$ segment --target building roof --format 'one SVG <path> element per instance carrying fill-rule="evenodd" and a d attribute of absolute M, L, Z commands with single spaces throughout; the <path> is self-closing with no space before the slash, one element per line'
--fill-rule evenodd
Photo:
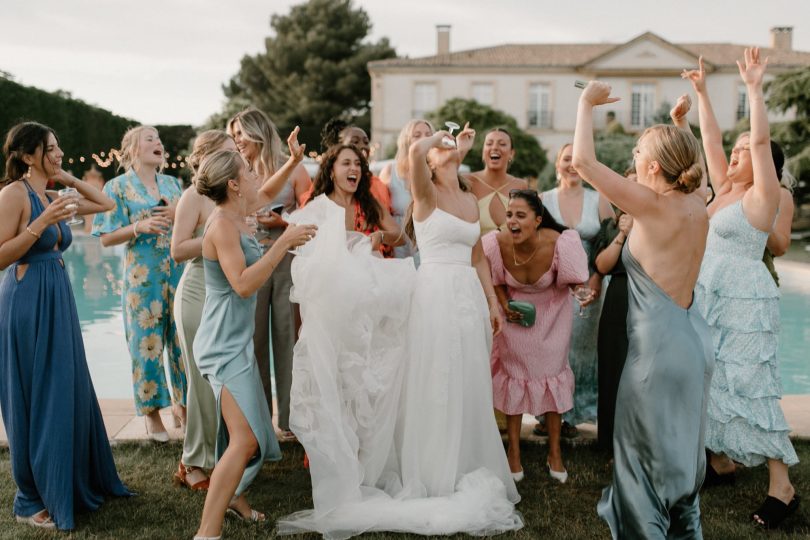
<path fill-rule="evenodd" d="M 728 43 L 671 43 L 650 32 L 646 32 L 625 43 L 557 44 L 507 44 L 418 58 L 399 58 L 369 62 L 369 69 L 407 67 L 423 68 L 436 67 L 472 67 L 575 68 L 583 67 L 597 59 L 644 39 L 655 41 L 683 51 L 697 57 L 702 54 L 706 63 L 716 68 L 731 67 L 736 68 L 736 61 L 743 58 L 743 51 L 746 46 Z M 780 50 L 769 48 L 761 48 L 761 55 L 769 57 L 769 65 L 784 68 L 794 68 L 810 66 L 810 52 Z"/>

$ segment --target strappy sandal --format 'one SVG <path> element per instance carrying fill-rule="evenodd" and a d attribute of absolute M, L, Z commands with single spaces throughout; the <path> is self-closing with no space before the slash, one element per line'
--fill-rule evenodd
<path fill-rule="evenodd" d="M 178 465 L 178 471 L 173 474 L 173 484 L 176 486 L 184 486 L 194 491 L 207 491 L 210 484 L 210 479 L 206 474 L 206 478 L 195 483 L 191 484 L 187 477 L 188 474 L 196 470 L 203 471 L 200 468 L 192 466 L 187 466 L 181 463 Z"/>
<path fill-rule="evenodd" d="M 232 506 L 236 500 L 236 497 L 231 500 L 231 501 L 226 511 L 226 514 L 236 518 L 241 521 L 256 523 L 262 522 L 266 521 L 266 516 L 252 508 L 250 508 L 250 514 L 247 516 L 243 515 L 239 510 Z"/>
<path fill-rule="evenodd" d="M 41 511 L 33 515 L 27 517 L 16 515 L 15 518 L 18 523 L 24 523 L 36 528 L 49 529 L 54 529 L 56 526 L 50 515 L 43 519 L 37 521 L 37 517 L 47 512 L 47 510 L 41 510 Z"/>
<path fill-rule="evenodd" d="M 773 496 L 767 496 L 761 507 L 751 514 L 751 518 L 755 526 L 766 529 L 773 529 L 778 527 L 786 518 L 795 513 L 799 506 L 800 502 L 800 497 L 795 494 L 788 505 Z"/>

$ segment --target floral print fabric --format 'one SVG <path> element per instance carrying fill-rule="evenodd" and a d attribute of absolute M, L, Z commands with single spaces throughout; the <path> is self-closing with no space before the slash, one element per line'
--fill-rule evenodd
<path fill-rule="evenodd" d="M 141 234 L 127 242 L 123 276 L 122 293 L 125 332 L 129 351 L 132 359 L 134 395 L 136 410 L 139 415 L 146 415 L 157 409 L 169 406 L 173 402 L 185 405 L 186 378 L 173 313 L 173 301 L 176 288 L 182 274 L 183 266 L 175 264 L 170 255 L 171 232 L 161 235 Z M 113 179 L 104 186 L 103 192 L 115 201 L 116 207 L 109 212 L 95 215 L 92 232 L 96 236 L 109 233 L 138 221 L 149 218 L 153 207 L 162 199 L 171 205 L 181 197 L 182 189 L 179 179 L 159 173 L 156 178 L 159 191 L 157 199 L 149 193 L 134 171 L 130 171 Z M 168 352 L 171 394 L 166 379 L 163 361 L 164 347 Z"/>

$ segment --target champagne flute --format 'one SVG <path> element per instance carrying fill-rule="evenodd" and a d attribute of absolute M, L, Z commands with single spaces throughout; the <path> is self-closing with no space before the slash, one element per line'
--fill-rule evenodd
<path fill-rule="evenodd" d="M 84 223 L 83 219 L 76 217 L 76 213 L 78 209 L 78 201 L 79 193 L 74 187 L 67 187 L 58 191 L 58 195 L 61 197 L 69 197 L 73 199 L 72 201 L 65 205 L 65 208 L 71 212 L 70 219 L 65 223 L 68 225 L 75 225 Z"/>
<path fill-rule="evenodd" d="M 447 136 L 442 139 L 442 145 L 447 148 L 456 148 L 456 142 L 454 138 L 452 138 L 454 131 L 460 129 L 460 125 L 456 123 L 451 121 L 446 121 L 445 125 L 448 129 L 451 137 L 447 137 Z"/>
<path fill-rule="evenodd" d="M 580 304 L 580 307 L 578 315 L 583 318 L 589 317 L 588 312 L 584 311 L 584 307 L 583 304 L 589 300 L 592 296 L 593 292 L 591 288 L 586 285 L 579 285 L 574 288 L 573 293 L 574 296 Z"/>

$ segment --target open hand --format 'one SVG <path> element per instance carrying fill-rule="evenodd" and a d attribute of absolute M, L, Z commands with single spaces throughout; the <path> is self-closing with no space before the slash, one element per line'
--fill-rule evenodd
<path fill-rule="evenodd" d="M 463 128 L 456 137 L 456 141 L 457 147 L 460 152 L 466 153 L 472 148 L 476 134 L 475 130 L 469 127 L 469 122 L 466 122 Z"/>
<path fill-rule="evenodd" d="M 699 68 L 690 70 L 684 69 L 681 74 L 681 77 L 690 81 L 696 93 L 700 94 L 705 93 L 706 89 L 705 76 L 705 69 L 702 54 L 698 60 Z"/>
<path fill-rule="evenodd" d="M 306 148 L 306 144 L 301 145 L 298 141 L 297 137 L 300 130 L 300 126 L 296 126 L 293 130 L 288 137 L 287 142 L 289 151 L 291 156 L 297 162 L 301 162 L 304 156 Z"/>
<path fill-rule="evenodd" d="M 758 47 L 746 48 L 744 51 L 744 64 L 738 60 L 737 63 L 741 77 L 747 86 L 762 86 L 764 75 L 768 61 L 767 56 L 764 61 L 760 62 L 760 51 Z"/>
<path fill-rule="evenodd" d="M 595 106 L 604 104 L 615 103 L 621 99 L 617 97 L 611 97 L 610 95 L 612 88 L 609 84 L 598 81 L 590 81 L 580 96 L 580 100 L 590 104 L 591 106 Z"/>

